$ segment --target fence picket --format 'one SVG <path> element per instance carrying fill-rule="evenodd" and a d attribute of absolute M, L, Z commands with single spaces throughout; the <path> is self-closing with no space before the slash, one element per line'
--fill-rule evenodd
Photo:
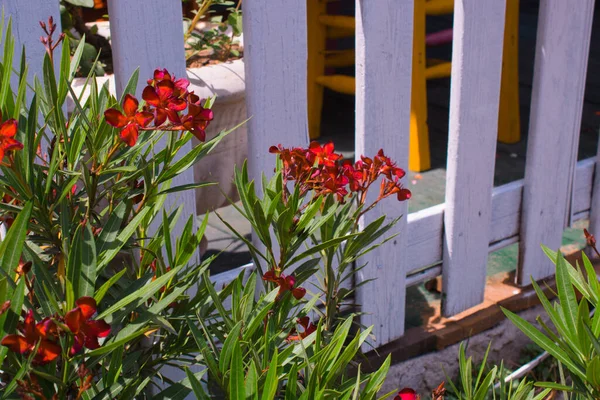
<path fill-rule="evenodd" d="M 548 0 L 540 3 L 527 153 L 523 197 L 518 283 L 525 285 L 530 282 L 530 276 L 537 280 L 551 275 L 554 271 L 553 265 L 540 249 L 540 243 L 555 249 L 560 246 L 565 222 L 570 219 L 571 198 L 577 153 L 594 5 L 594 0 L 580 0 L 577 5 L 561 0 Z"/>
<path fill-rule="evenodd" d="M 54 36 L 55 41 L 61 33 L 61 21 L 58 0 L 21 0 L 17 1 L 13 0 L 0 0 L 0 11 L 4 9 L 5 19 L 12 18 L 12 31 L 15 41 L 15 48 L 14 65 L 18 72 L 21 53 L 23 46 L 26 48 L 26 59 L 29 67 L 28 78 L 28 82 L 33 82 L 33 75 L 37 76 L 41 81 L 42 77 L 42 63 L 45 52 L 45 50 L 39 38 L 45 35 L 39 25 L 39 21 L 43 21 L 47 23 L 49 17 L 52 16 L 57 26 L 56 32 Z M 11 85 L 15 91 L 18 81 L 14 75 Z M 60 46 L 56 51 L 60 53 Z"/>
<path fill-rule="evenodd" d="M 491 208 L 497 129 L 505 13 L 506 1 L 490 0 L 456 0 L 454 12 L 454 31 L 452 63 L 447 180 L 446 186 L 445 233 L 443 263 L 443 288 L 444 292 L 443 311 L 446 315 L 456 314 L 483 301 L 491 217 Z"/>
<path fill-rule="evenodd" d="M 307 75 L 306 2 L 295 0 L 246 0 L 244 4 L 244 55 L 246 82 L 246 98 L 248 114 L 251 118 L 248 122 L 248 171 L 251 178 L 260 183 L 262 173 L 269 175 L 274 171 L 275 157 L 267 152 L 271 145 L 283 144 L 285 146 L 305 146 L 308 142 L 307 119 Z"/>
<path fill-rule="evenodd" d="M 592 192 L 592 197 L 590 210 L 590 214 L 589 231 L 600 238 L 600 143 L 599 141 L 597 155 L 595 159 L 595 163 L 593 179 Z M 590 256 L 596 257 L 597 256 L 590 251 Z"/>
<path fill-rule="evenodd" d="M 111 23 L 110 24 L 116 92 L 120 94 L 135 69 L 139 68 L 139 76 L 137 94 L 140 95 L 148 79 L 152 76 L 154 69 L 159 68 L 165 68 L 179 77 L 187 77 L 184 50 L 181 3 L 177 1 L 151 0 L 129 0 L 127 1 L 109 1 L 108 8 Z M 191 190 L 168 196 L 165 205 L 165 209 L 170 210 L 183 205 L 183 216 L 176 225 L 174 237 L 181 236 L 176 232 L 181 232 L 189 216 L 196 214 L 195 191 Z M 195 182 L 193 170 L 191 169 L 173 179 L 171 186 L 176 186 Z M 187 143 L 179 154 L 184 154 L 192 150 L 192 143 Z"/>
<path fill-rule="evenodd" d="M 413 1 L 382 0 L 377 2 L 356 0 L 356 154 L 373 156 L 381 148 L 405 170 L 408 165 L 408 146 L 410 115 L 413 21 Z M 405 249 L 406 238 L 407 204 L 398 202 L 395 198 L 388 198 L 369 213 L 363 222 L 363 226 L 382 215 L 386 215 L 388 220 L 404 215 L 393 231 L 399 234 L 391 241 L 359 260 L 358 265 L 368 264 L 359 272 L 358 281 L 375 280 L 358 288 L 357 296 L 362 308 L 361 324 L 368 326 L 374 325 L 377 334 L 373 344 L 377 347 L 400 337 L 404 332 L 406 264 Z M 371 193 L 375 198 L 377 193 Z"/>

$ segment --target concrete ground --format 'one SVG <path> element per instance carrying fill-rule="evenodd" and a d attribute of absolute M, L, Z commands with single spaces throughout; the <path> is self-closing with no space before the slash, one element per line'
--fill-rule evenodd
<path fill-rule="evenodd" d="M 408 209 L 413 212 L 444 202 L 445 190 L 445 174 L 448 134 L 449 78 L 428 82 L 428 114 L 432 167 L 429 171 L 418 173 L 410 172 L 405 180 L 413 194 Z M 522 140 L 518 143 L 510 145 L 498 143 L 496 155 L 495 186 L 523 178 L 527 145 L 527 136 L 537 21 L 538 0 L 521 0 L 519 49 L 520 101 Z M 594 156 L 597 150 L 599 116 L 595 113 L 600 110 L 600 25 L 599 2 L 596 4 L 587 80 L 579 146 L 579 160 Z M 319 140 L 323 142 L 333 141 L 339 151 L 349 158 L 354 157 L 354 97 L 326 91 L 323 111 L 322 128 L 323 135 Z M 216 216 L 210 215 L 207 237 L 209 241 L 207 256 L 221 252 L 211 268 L 214 274 L 250 262 L 250 256 L 242 242 L 232 235 Z M 423 314 L 427 314 L 426 310 L 439 305 L 439 294 L 428 291 L 422 284 L 408 289 L 407 300 L 407 327 L 416 326 L 424 323 Z M 518 246 L 513 245 L 491 254 L 488 261 L 488 275 L 516 269 Z M 250 236 L 250 227 L 232 207 L 226 207 L 218 210 L 219 214 L 244 235 Z M 581 222 L 575 227 L 564 233 L 564 244 L 573 247 L 582 247 L 585 242 L 581 230 L 586 222 Z M 451 16 L 428 18 L 427 25 L 429 30 L 434 31 L 452 27 Z M 450 59 L 452 46 L 428 49 L 428 57 Z M 345 70 L 351 75 L 352 70 Z"/>

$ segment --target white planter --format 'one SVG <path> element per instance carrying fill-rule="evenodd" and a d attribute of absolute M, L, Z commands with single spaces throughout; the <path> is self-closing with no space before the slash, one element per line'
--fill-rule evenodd
<path fill-rule="evenodd" d="M 197 68 L 187 69 L 188 77 L 191 83 L 189 89 L 202 98 L 217 96 L 213 107 L 214 119 L 207 130 L 207 138 L 212 138 L 221 131 L 230 129 L 244 121 L 247 117 L 245 99 L 245 81 L 243 59 L 235 61 Z M 217 182 L 219 185 L 204 187 L 196 190 L 197 214 L 203 214 L 207 211 L 221 207 L 229 203 L 224 194 L 235 202 L 238 198 L 233 182 L 233 172 L 236 165 L 240 167 L 247 157 L 247 127 L 243 125 L 223 139 L 219 145 L 208 155 L 194 166 L 194 178 L 196 182 Z M 114 75 L 96 78 L 99 87 L 108 81 L 110 93 L 115 94 Z M 73 83 L 74 92 L 79 96 L 83 89 L 85 78 L 77 78 Z M 67 109 L 70 113 L 74 108 L 74 102 L 68 97 L 67 104 Z M 83 103 L 88 97 L 84 94 Z"/>

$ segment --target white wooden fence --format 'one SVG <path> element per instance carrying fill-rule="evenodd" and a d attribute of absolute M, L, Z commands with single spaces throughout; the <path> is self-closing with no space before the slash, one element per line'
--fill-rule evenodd
<path fill-rule="evenodd" d="M 375 325 L 378 346 L 403 336 L 406 287 L 441 274 L 443 278 L 444 313 L 451 316 L 483 301 L 488 253 L 518 241 L 521 248 L 517 282 L 527 285 L 530 275 L 539 280 L 552 274 L 553 267 L 540 250 L 541 243 L 558 249 L 564 227 L 576 220 L 590 217 L 591 231 L 600 232 L 600 174 L 594 174 L 599 161 L 592 159 L 576 163 L 594 0 L 543 0 L 540 5 L 525 180 L 493 188 L 505 6 L 506 0 L 455 0 L 452 81 L 450 108 L 446 203 L 407 215 L 397 226 L 398 237 L 367 257 L 368 265 L 361 273 L 358 280 L 378 278 L 356 294 L 365 314 L 362 323 Z M 304 145 L 308 143 L 306 105 L 306 2 L 301 0 L 244 0 L 244 31 L 247 110 L 253 118 L 248 122 L 249 169 L 253 177 L 273 170 L 272 157 L 266 152 L 271 144 Z M 371 154 L 382 148 L 407 169 L 410 109 L 413 0 L 356 0 L 356 154 Z M 135 68 L 140 67 L 140 77 L 149 76 L 155 67 L 165 67 L 183 76 L 184 64 L 181 0 L 108 0 L 117 94 Z M 6 11 L 13 19 L 17 46 L 26 45 L 31 74 L 40 73 L 42 51 L 36 22 L 52 15 L 59 21 L 58 0 L 0 0 Z M 391 218 L 407 214 L 407 205 L 392 201 L 381 204 L 369 218 L 384 214 Z M 185 200 L 188 214 L 193 212 L 194 200 L 191 192 Z M 214 277 L 223 282 L 232 278 L 237 270 Z M 192 171 L 184 180 L 193 181 Z"/>

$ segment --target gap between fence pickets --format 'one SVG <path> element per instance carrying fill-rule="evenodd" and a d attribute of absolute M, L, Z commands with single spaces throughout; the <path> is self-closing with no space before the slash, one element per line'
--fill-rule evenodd
<path fill-rule="evenodd" d="M 442 262 L 443 222 L 444 204 L 440 204 L 408 215 L 407 220 L 407 286 L 411 286 L 435 277 L 441 274 L 441 267 L 437 266 Z M 492 216 L 489 252 L 495 251 L 519 241 L 520 216 L 523 180 L 519 180 L 494 188 L 492 195 Z M 595 158 L 590 158 L 577 162 L 574 184 L 574 197 L 572 222 L 589 217 L 595 162 Z M 250 263 L 217 275 L 210 278 L 220 288 L 231 282 L 244 270 L 248 273 L 254 270 L 254 264 Z"/>

